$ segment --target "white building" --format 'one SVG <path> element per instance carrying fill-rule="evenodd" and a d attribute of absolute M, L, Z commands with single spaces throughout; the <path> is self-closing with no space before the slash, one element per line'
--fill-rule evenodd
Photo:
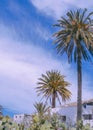
<path fill-rule="evenodd" d="M 75 126 L 74 125 L 76 124 L 77 114 L 77 103 L 75 102 L 73 103 L 67 104 L 63 106 L 51 109 L 51 114 L 55 113 L 59 113 L 57 114 L 61 115 L 63 121 L 67 123 L 66 124 Z M 83 101 L 82 106 L 82 116 L 83 124 L 88 124 L 86 123 L 90 124 L 91 127 L 93 127 L 93 99 L 87 101 Z"/>
<path fill-rule="evenodd" d="M 24 127 L 29 127 L 31 122 L 31 115 L 25 114 L 18 114 L 14 115 L 13 121 L 17 123 L 18 124 L 24 124 L 26 126 Z"/>

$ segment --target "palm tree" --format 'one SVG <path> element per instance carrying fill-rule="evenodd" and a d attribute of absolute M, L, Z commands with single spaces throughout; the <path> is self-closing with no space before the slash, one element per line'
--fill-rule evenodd
<path fill-rule="evenodd" d="M 68 57 L 68 61 L 71 62 L 72 62 L 73 59 L 75 63 L 76 61 L 77 67 L 77 78 L 78 86 L 77 103 L 77 121 L 83 119 L 81 118 L 82 112 L 82 60 L 88 61 L 91 60 L 91 59 L 93 55 L 93 28 L 92 30 L 93 24 L 93 20 L 91 20 L 91 15 L 93 15 L 93 12 L 92 12 L 87 15 L 86 14 L 87 9 L 83 9 L 85 10 L 69 11 L 66 15 L 66 19 L 65 17 L 61 17 L 61 18 L 55 26 L 59 27 L 60 29 L 59 31 L 54 34 L 55 38 L 55 42 L 54 42 L 56 46 L 57 51 L 62 55 L 65 53 L 66 53 Z"/>
<path fill-rule="evenodd" d="M 60 72 L 56 71 L 46 71 L 46 74 L 42 74 L 42 76 L 43 77 L 39 78 L 38 87 L 36 88 L 39 95 L 43 94 L 41 95 L 44 97 L 46 97 L 46 102 L 48 99 L 52 100 L 52 107 L 53 109 L 56 105 L 56 98 L 58 99 L 59 103 L 61 103 L 60 100 L 59 96 L 60 97 L 61 96 L 63 101 L 65 101 L 69 99 L 70 99 L 71 93 L 67 88 L 67 87 L 71 84 L 64 80 L 64 78 L 66 76 L 61 75 Z"/>
<path fill-rule="evenodd" d="M 44 113 L 48 111 L 49 107 L 48 107 L 44 104 L 42 102 L 38 103 L 37 102 L 34 104 L 34 108 L 35 107 L 38 114 L 42 116 Z"/>

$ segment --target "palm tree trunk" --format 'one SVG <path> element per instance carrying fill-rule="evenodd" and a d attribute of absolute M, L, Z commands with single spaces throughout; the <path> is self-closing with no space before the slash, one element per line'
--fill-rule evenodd
<path fill-rule="evenodd" d="M 82 66 L 81 55 L 80 48 L 78 48 L 78 52 L 77 63 L 77 75 L 78 81 L 77 79 L 78 84 L 77 82 L 78 86 L 77 99 L 77 122 L 82 119 Z"/>
<path fill-rule="evenodd" d="M 52 97 L 52 108 L 55 108 L 56 104 L 56 92 L 54 90 Z"/>

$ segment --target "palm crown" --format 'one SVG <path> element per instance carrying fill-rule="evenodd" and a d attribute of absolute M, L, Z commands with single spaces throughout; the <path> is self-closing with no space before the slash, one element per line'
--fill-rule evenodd
<path fill-rule="evenodd" d="M 90 60 L 91 58 L 90 54 L 91 55 L 93 55 L 93 48 L 92 50 L 93 44 L 93 28 L 92 30 L 93 24 L 93 19 L 92 21 L 90 17 L 93 13 L 93 12 L 92 12 L 87 15 L 86 14 L 87 9 L 83 10 L 85 11 L 78 10 L 75 12 L 74 10 L 73 12 L 71 11 L 67 13 L 67 18 L 62 17 L 60 18 L 62 19 L 58 20 L 58 24 L 54 25 L 59 27 L 62 29 L 53 35 L 57 38 L 56 39 L 55 42 L 57 50 L 58 50 L 58 53 L 64 54 L 62 53 L 66 52 L 68 56 L 68 59 L 71 63 L 73 57 L 75 62 L 76 60 L 77 62 L 77 56 L 78 58 L 77 54 L 80 53 L 81 53 L 81 58 L 83 58 L 85 60 Z"/>
<path fill-rule="evenodd" d="M 39 115 L 43 115 L 44 113 L 48 111 L 49 107 L 48 107 L 44 104 L 41 102 L 39 103 L 35 103 L 34 106 L 36 109 Z"/>
<path fill-rule="evenodd" d="M 68 84 L 68 82 L 64 80 L 64 76 L 62 75 L 57 71 L 47 71 L 46 74 L 42 74 L 42 76 L 43 77 L 39 78 L 38 87 L 36 88 L 39 95 L 42 94 L 43 97 L 46 97 L 46 102 L 48 99 L 52 100 L 52 107 L 55 107 L 55 98 L 56 100 L 56 97 L 61 104 L 59 96 L 61 96 L 63 101 L 67 101 L 66 100 L 70 99 L 71 93 L 67 88 L 70 84 L 69 82 Z"/>

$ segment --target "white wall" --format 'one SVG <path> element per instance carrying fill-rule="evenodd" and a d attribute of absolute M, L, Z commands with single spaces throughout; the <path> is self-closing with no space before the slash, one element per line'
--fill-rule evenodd
<path fill-rule="evenodd" d="M 23 122 L 24 118 L 24 114 L 17 114 L 19 115 L 14 115 L 14 119 L 13 117 L 14 122 L 18 123 L 16 124 L 21 124 Z"/>
<path fill-rule="evenodd" d="M 69 107 L 64 107 L 60 109 L 58 113 L 62 115 L 62 116 L 66 116 L 66 124 L 69 125 L 74 125 L 76 122 L 76 114 L 77 110 L 76 107 L 72 107 L 68 106 Z"/>
<path fill-rule="evenodd" d="M 76 124 L 77 108 L 76 106 L 64 106 L 66 107 L 61 107 L 52 109 L 52 113 L 57 113 L 63 116 L 66 116 L 66 124 L 71 125 L 71 124 L 74 125 Z M 88 105 L 87 104 L 85 109 L 82 105 L 82 115 L 85 114 L 92 114 L 93 116 L 93 106 Z M 84 124 L 85 124 L 89 123 L 92 127 L 93 125 L 93 119 L 91 120 L 85 120 L 83 119 Z"/>

